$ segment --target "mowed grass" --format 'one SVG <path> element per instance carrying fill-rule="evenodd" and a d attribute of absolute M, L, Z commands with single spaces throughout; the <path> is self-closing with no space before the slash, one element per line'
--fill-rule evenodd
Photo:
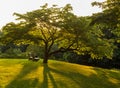
<path fill-rule="evenodd" d="M 120 88 L 120 70 L 116 69 L 105 69 L 88 66 L 80 65 L 64 62 L 59 61 L 49 60 L 48 65 L 42 64 L 42 60 L 35 62 L 29 61 L 25 59 L 0 59 L 0 88 Z"/>

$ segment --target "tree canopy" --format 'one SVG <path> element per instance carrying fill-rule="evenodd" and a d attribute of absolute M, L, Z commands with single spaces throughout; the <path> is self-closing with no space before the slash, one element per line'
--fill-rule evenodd
<path fill-rule="evenodd" d="M 16 19 L 21 21 L 18 23 L 9 23 L 4 26 L 2 30 L 3 30 L 4 34 L 1 39 L 2 42 L 3 40 L 3 43 L 13 42 L 17 44 L 21 44 L 25 43 L 32 44 L 36 44 L 40 46 L 44 47 L 44 58 L 43 63 L 47 63 L 47 62 L 51 55 L 55 54 L 56 53 L 62 52 L 62 53 L 70 51 L 75 52 L 79 54 L 87 54 L 91 55 L 92 58 L 104 58 L 102 57 L 112 58 L 113 52 L 114 47 L 111 40 L 106 39 L 104 36 L 104 34 L 97 25 L 89 25 L 91 24 L 91 20 L 86 17 L 79 17 L 73 14 L 72 12 L 72 8 L 70 4 L 65 5 L 67 6 L 57 8 L 57 5 L 53 5 L 52 7 L 48 7 L 48 5 L 46 4 L 42 6 L 41 7 L 41 8 L 24 14 L 14 13 L 14 16 L 15 14 L 18 18 Z"/>

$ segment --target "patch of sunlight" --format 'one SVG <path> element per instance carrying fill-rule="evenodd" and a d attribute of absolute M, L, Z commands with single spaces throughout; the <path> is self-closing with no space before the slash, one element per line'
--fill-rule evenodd
<path fill-rule="evenodd" d="M 62 63 L 58 65 L 50 64 L 50 67 L 54 68 L 55 70 L 56 68 L 62 71 L 64 71 L 68 73 L 72 72 L 77 73 L 79 73 L 85 76 L 96 75 L 97 75 L 97 73 L 94 69 L 94 67 L 87 66 L 74 64 L 62 62 Z M 63 64 L 64 64 L 64 65 L 63 66 Z"/>
<path fill-rule="evenodd" d="M 10 66 L 8 67 L 0 66 L 0 83 L 5 85 L 9 84 L 13 79 L 14 81 L 14 79 L 17 75 L 17 73 L 18 75 L 22 68 L 22 65 L 18 64 L 16 65 Z"/>
<path fill-rule="evenodd" d="M 82 66 L 78 68 L 80 73 L 83 75 L 87 76 L 96 75 L 97 75 L 97 73 L 93 68 L 95 67 L 86 66 Z"/>
<path fill-rule="evenodd" d="M 120 80 L 110 77 L 108 80 L 112 83 L 116 84 L 120 84 Z"/>
<path fill-rule="evenodd" d="M 120 71 L 116 69 L 113 69 L 109 71 L 113 72 L 118 73 L 120 72 Z"/>

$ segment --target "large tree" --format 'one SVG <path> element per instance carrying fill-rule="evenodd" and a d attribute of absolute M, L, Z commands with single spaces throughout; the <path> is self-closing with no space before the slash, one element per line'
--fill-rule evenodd
<path fill-rule="evenodd" d="M 16 24 L 14 23 L 10 23 L 3 27 L 3 31 L 5 31 L 5 36 L 1 39 L 4 39 L 2 41 L 8 42 L 13 41 L 18 44 L 23 43 L 27 43 L 36 44 L 41 46 L 44 47 L 44 58 L 43 63 L 47 63 L 47 62 L 51 55 L 55 54 L 55 53 L 72 51 L 76 52 L 80 54 L 84 54 L 87 53 L 91 55 L 91 57 L 96 58 L 100 58 L 105 56 L 109 58 L 113 57 L 112 56 L 112 52 L 113 48 L 111 42 L 110 42 L 102 37 L 103 36 L 104 36 L 102 32 L 100 31 L 98 27 L 94 26 L 90 26 L 90 21 L 84 17 L 78 17 L 71 12 L 72 11 L 72 7 L 68 4 L 64 7 L 59 8 L 55 5 L 49 8 L 47 6 L 49 5 L 45 4 L 43 7 L 42 5 L 40 9 L 29 12 L 25 13 L 27 14 L 22 14 L 14 13 L 14 15 L 18 16 L 17 20 L 21 20 L 21 22 Z"/>

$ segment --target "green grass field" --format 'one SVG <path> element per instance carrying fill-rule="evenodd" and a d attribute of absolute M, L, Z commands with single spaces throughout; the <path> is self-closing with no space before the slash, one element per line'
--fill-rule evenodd
<path fill-rule="evenodd" d="M 120 88 L 120 70 L 116 69 L 104 69 L 95 67 L 80 65 L 69 63 L 59 61 L 49 60 L 48 65 L 44 65 L 41 60 L 38 62 L 34 62 L 23 59 L 0 59 L 0 88 Z"/>

